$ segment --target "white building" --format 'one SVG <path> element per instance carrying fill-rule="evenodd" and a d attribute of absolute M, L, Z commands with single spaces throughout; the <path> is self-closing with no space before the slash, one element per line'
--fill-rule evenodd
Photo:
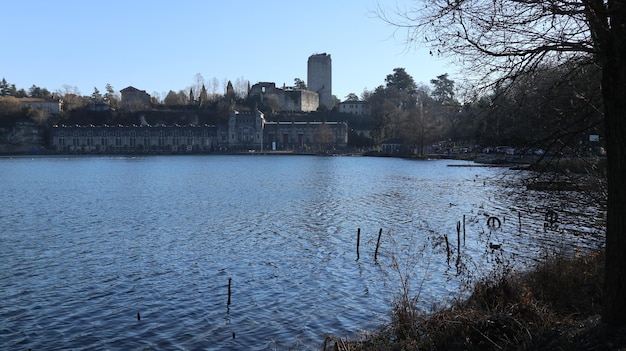
<path fill-rule="evenodd" d="M 34 110 L 38 110 L 43 112 L 46 115 L 44 116 L 57 115 L 62 111 L 62 100 L 58 98 L 52 98 L 48 99 L 42 98 L 18 98 L 18 101 L 23 105 L 29 106 Z"/>
<path fill-rule="evenodd" d="M 369 115 L 369 103 L 362 101 L 344 101 L 339 104 L 338 107 L 339 112 L 346 113 L 357 116 Z"/>

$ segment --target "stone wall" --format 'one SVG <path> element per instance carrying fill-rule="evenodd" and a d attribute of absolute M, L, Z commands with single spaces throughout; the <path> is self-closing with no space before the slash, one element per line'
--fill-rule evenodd
<path fill-rule="evenodd" d="M 10 128 L 0 128 L 0 154 L 18 154 L 41 151 L 44 137 L 44 130 L 36 126 L 31 121 L 18 121 L 16 125 Z"/>

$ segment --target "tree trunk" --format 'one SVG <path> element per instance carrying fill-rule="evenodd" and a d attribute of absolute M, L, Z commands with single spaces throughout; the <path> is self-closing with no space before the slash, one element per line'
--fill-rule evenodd
<path fill-rule="evenodd" d="M 606 246 L 604 321 L 608 324 L 614 326 L 626 325 L 626 6 L 613 1 L 614 9 L 611 20 L 611 32 L 608 44 L 603 54 L 603 70 L 602 85 L 605 116 L 608 186 L 608 204 Z"/>

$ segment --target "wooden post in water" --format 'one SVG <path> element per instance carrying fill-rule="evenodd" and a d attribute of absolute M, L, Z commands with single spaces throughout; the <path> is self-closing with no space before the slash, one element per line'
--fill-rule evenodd
<path fill-rule="evenodd" d="M 466 225 L 465 227 L 466 221 L 466 217 L 467 216 L 463 215 L 463 244 L 465 247 L 466 237 Z"/>
<path fill-rule="evenodd" d="M 379 249 L 381 237 L 383 229 L 381 228 L 380 228 L 377 241 L 375 252 L 375 260 L 377 260 L 377 254 Z"/>
<path fill-rule="evenodd" d="M 460 259 L 461 253 L 460 249 L 461 243 L 460 239 L 461 223 L 460 221 L 457 221 L 457 256 L 458 254 L 457 261 L 457 266 L 458 266 Z"/>
<path fill-rule="evenodd" d="M 522 211 L 518 212 L 519 225 L 519 229 L 520 233 L 522 229 L 522 218 L 521 220 L 522 214 L 521 216 L 521 212 Z"/>
<path fill-rule="evenodd" d="M 460 240 L 461 222 L 459 221 L 457 221 L 457 227 L 456 225 L 457 233 L 457 250 L 460 251 Z"/>
<path fill-rule="evenodd" d="M 358 228 L 357 235 L 357 240 L 356 249 L 357 259 L 355 260 L 359 260 L 359 252 L 360 238 L 360 234 L 361 230 L 362 229 Z"/>
<path fill-rule="evenodd" d="M 228 296 L 227 305 L 228 307 L 231 303 L 231 288 L 232 278 L 229 278 L 228 281 Z"/>
<path fill-rule="evenodd" d="M 450 256 L 450 251 L 449 242 L 448 238 L 446 234 L 444 234 L 444 236 L 446 244 L 447 258 L 447 262 L 449 266 Z"/>

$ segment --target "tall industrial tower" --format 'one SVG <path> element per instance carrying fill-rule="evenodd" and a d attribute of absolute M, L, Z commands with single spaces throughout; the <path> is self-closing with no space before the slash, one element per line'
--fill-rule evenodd
<path fill-rule="evenodd" d="M 308 59 L 307 83 L 308 89 L 318 93 L 320 106 L 324 106 L 329 110 L 333 108 L 332 101 L 332 66 L 330 54 L 323 53 L 321 54 L 317 54 L 311 55 Z"/>

